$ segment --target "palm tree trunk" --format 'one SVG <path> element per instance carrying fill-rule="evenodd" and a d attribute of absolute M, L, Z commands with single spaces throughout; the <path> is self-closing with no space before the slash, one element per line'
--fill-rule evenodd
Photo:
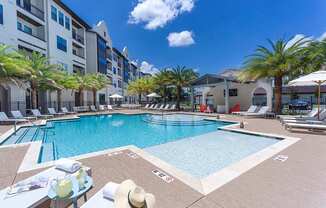
<path fill-rule="evenodd" d="M 32 105 L 32 109 L 36 109 L 37 107 L 37 93 L 36 84 L 33 82 L 31 82 L 31 89 Z"/>
<path fill-rule="evenodd" d="M 80 106 L 84 106 L 83 92 L 83 89 L 79 89 L 78 93 L 79 95 L 79 102 Z"/>
<path fill-rule="evenodd" d="M 275 113 L 280 114 L 282 109 L 282 76 L 278 76 L 274 78 L 275 86 L 275 104 L 274 109 L 275 107 Z"/>
<path fill-rule="evenodd" d="M 57 103 L 58 111 L 60 111 L 61 107 L 61 106 L 62 98 L 61 100 L 62 96 L 62 90 L 57 90 Z"/>
<path fill-rule="evenodd" d="M 139 93 L 138 96 L 139 104 L 141 104 L 141 93 Z"/>
<path fill-rule="evenodd" d="M 93 105 L 96 106 L 96 96 L 97 92 L 94 88 L 93 90 Z"/>
<path fill-rule="evenodd" d="M 166 86 L 163 86 L 163 100 L 165 106 L 166 104 L 166 90 L 167 92 Z"/>
<path fill-rule="evenodd" d="M 182 90 L 180 86 L 177 86 L 177 93 L 176 91 L 177 101 L 176 106 L 178 110 L 180 110 L 180 106 L 181 94 L 181 90 Z"/>

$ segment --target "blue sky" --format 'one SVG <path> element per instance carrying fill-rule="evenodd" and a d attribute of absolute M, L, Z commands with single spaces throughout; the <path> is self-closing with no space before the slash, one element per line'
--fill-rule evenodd
<path fill-rule="evenodd" d="M 274 40 L 280 38 L 289 38 L 297 34 L 304 34 L 318 38 L 326 32 L 326 0 L 320 0 L 199 0 L 93 0 L 86 4 L 84 0 L 62 0 L 92 26 L 100 20 L 105 20 L 109 27 L 109 31 L 113 41 L 113 45 L 119 49 L 128 46 L 130 56 L 143 64 L 144 69 L 159 68 L 183 65 L 197 69 L 201 74 L 208 73 L 217 73 L 227 68 L 240 68 L 245 56 L 251 54 L 257 45 L 266 43 L 267 38 Z M 170 33 L 175 33 L 170 36 L 171 44 L 167 39 Z"/>

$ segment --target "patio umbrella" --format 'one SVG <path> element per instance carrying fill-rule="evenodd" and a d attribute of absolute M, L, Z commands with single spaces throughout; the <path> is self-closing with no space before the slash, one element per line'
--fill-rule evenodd
<path fill-rule="evenodd" d="M 326 84 L 326 71 L 322 70 L 320 70 L 299 78 L 291 81 L 289 82 L 289 86 L 318 86 L 318 98 L 317 102 L 318 106 L 318 119 L 319 121 L 320 107 L 321 88 L 321 86 Z"/>
<path fill-rule="evenodd" d="M 111 97 L 109 98 L 121 99 L 124 97 L 118 94 L 114 94 L 108 97 Z"/>
<path fill-rule="evenodd" d="M 147 96 L 147 97 L 154 98 L 160 98 L 161 96 L 156 93 L 152 93 L 148 95 Z"/>

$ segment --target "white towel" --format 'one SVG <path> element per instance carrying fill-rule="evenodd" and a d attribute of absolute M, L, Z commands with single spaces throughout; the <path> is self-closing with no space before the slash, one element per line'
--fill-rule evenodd
<path fill-rule="evenodd" d="M 114 200 L 114 197 L 117 189 L 119 185 L 119 184 L 112 182 L 108 182 L 110 183 L 107 183 L 103 189 L 103 197 L 111 200 Z"/>
<path fill-rule="evenodd" d="M 61 158 L 63 159 L 60 159 L 55 162 L 56 166 L 56 169 L 62 170 L 70 173 L 74 173 L 75 172 L 81 168 L 81 163 L 77 161 L 71 160 L 65 158 Z"/>

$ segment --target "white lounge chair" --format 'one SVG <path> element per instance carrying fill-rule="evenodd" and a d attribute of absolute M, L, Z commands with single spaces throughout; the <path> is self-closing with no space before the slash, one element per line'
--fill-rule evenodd
<path fill-rule="evenodd" d="M 290 119 L 282 120 L 282 124 L 284 125 L 286 123 L 304 123 L 302 124 L 306 123 L 310 124 L 312 123 L 316 124 L 321 123 L 322 125 L 325 121 L 326 117 L 326 109 L 325 109 L 321 111 L 319 115 L 319 120 L 318 117 L 314 117 L 307 119 L 299 118 L 301 119 Z"/>
<path fill-rule="evenodd" d="M 112 105 L 107 105 L 107 107 L 108 111 L 112 111 L 113 109 Z"/>
<path fill-rule="evenodd" d="M 156 104 L 152 104 L 147 108 L 149 109 L 153 109 L 155 105 Z"/>
<path fill-rule="evenodd" d="M 170 106 L 171 105 L 167 104 L 166 105 L 163 110 L 168 110 Z"/>
<path fill-rule="evenodd" d="M 91 104 L 90 109 L 92 112 L 97 112 L 97 110 L 95 106 L 93 104 L 92 106 Z"/>
<path fill-rule="evenodd" d="M 101 111 L 105 111 L 105 106 L 103 105 L 99 105 L 99 110 Z"/>
<path fill-rule="evenodd" d="M 25 118 L 19 110 L 16 111 L 11 111 L 11 113 L 14 119 L 24 119 L 31 120 L 35 120 L 38 118 L 33 116 L 26 117 Z"/>
<path fill-rule="evenodd" d="M 317 117 L 318 113 L 318 108 L 315 108 L 311 110 L 308 114 L 304 115 L 297 115 L 293 116 L 287 115 L 281 115 L 277 117 L 279 118 L 282 123 L 283 120 L 298 119 L 304 120 L 307 119 L 315 119 L 313 118 Z"/>
<path fill-rule="evenodd" d="M 5 123 L 17 123 L 28 122 L 28 120 L 26 119 L 15 119 L 7 118 L 9 117 L 5 114 L 7 113 L 1 112 L 0 113 L 0 122 Z"/>
<path fill-rule="evenodd" d="M 57 112 L 56 111 L 54 108 L 48 108 L 48 112 L 50 115 L 57 116 L 62 116 L 66 114 Z"/>
<path fill-rule="evenodd" d="M 144 108 L 147 109 L 149 108 L 150 104 L 146 104 Z"/>
<path fill-rule="evenodd" d="M 76 112 L 67 111 L 69 110 L 65 107 L 62 107 L 61 109 L 64 114 L 76 114 Z"/>
<path fill-rule="evenodd" d="M 175 111 L 176 109 L 176 104 L 174 104 L 169 108 L 164 110 L 169 111 Z"/>
<path fill-rule="evenodd" d="M 240 115 L 244 113 L 255 113 L 257 111 L 258 107 L 259 106 L 253 105 L 251 105 L 248 109 L 247 111 L 242 111 L 232 112 L 232 114 L 236 115 Z"/>
<path fill-rule="evenodd" d="M 38 109 L 32 109 L 31 111 L 33 115 L 34 116 L 38 118 L 43 118 L 48 119 L 46 118 L 51 118 L 54 116 L 52 115 L 42 115 Z"/>
<path fill-rule="evenodd" d="M 162 104 L 161 105 L 159 108 L 159 110 L 163 110 L 165 106 L 166 105 Z"/>
<path fill-rule="evenodd" d="M 105 187 L 106 186 L 104 186 L 96 193 L 84 204 L 79 208 L 83 208 L 114 208 L 114 201 L 110 199 L 105 198 L 103 195 L 103 191 Z"/>
<path fill-rule="evenodd" d="M 253 113 L 245 113 L 241 114 L 242 116 L 251 117 L 264 117 L 269 110 L 269 107 L 268 106 L 264 106 L 262 107 L 257 111 L 259 112 Z"/>
<path fill-rule="evenodd" d="M 322 131 L 326 131 L 326 124 L 307 124 L 291 123 L 286 123 L 285 126 L 286 129 L 291 131 L 293 129 L 300 129 L 309 130 Z"/>

